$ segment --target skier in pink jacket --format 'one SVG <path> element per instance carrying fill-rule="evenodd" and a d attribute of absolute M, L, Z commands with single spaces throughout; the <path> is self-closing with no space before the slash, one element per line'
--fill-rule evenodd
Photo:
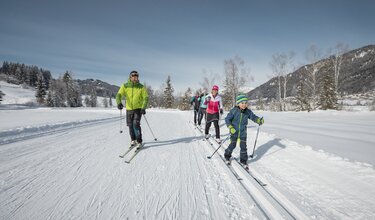
<path fill-rule="evenodd" d="M 223 115 L 223 108 L 221 96 L 219 95 L 218 94 L 219 87 L 215 84 L 212 88 L 211 94 L 207 95 L 204 104 L 208 105 L 207 106 L 207 111 L 206 109 L 207 114 L 205 132 L 205 138 L 208 139 L 210 135 L 209 134 L 209 129 L 211 125 L 212 121 L 214 123 L 216 135 L 216 141 L 220 144 L 221 142 L 220 137 L 219 118 L 220 120 L 219 113 Z"/>

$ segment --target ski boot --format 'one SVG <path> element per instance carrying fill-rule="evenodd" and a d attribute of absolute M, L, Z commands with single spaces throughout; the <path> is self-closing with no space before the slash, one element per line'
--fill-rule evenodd
<path fill-rule="evenodd" d="M 241 165 L 245 168 L 243 169 L 249 170 L 249 168 L 247 162 L 241 162 Z"/>
<path fill-rule="evenodd" d="M 143 146 L 143 143 L 141 142 L 137 142 L 136 146 L 136 150 L 140 150 Z"/>
<path fill-rule="evenodd" d="M 229 157 L 225 157 L 225 162 L 227 165 L 231 165 L 231 158 Z"/>
<path fill-rule="evenodd" d="M 128 148 L 131 148 L 135 146 L 137 145 L 135 144 L 137 144 L 135 140 L 132 140 L 130 143 L 130 147 Z"/>

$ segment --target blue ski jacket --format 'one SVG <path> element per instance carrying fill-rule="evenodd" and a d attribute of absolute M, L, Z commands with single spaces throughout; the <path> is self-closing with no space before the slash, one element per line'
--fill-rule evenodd
<path fill-rule="evenodd" d="M 236 131 L 232 136 L 234 136 L 238 138 L 239 139 L 246 140 L 247 134 L 247 129 L 248 119 L 249 119 L 256 123 L 259 117 L 254 114 L 251 110 L 247 108 L 243 110 L 242 110 L 237 106 L 233 108 L 229 111 L 229 112 L 225 119 L 225 121 L 228 128 L 231 124 L 233 126 Z"/>

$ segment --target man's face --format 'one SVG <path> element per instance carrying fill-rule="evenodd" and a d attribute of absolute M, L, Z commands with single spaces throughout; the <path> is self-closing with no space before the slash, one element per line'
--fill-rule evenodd
<path fill-rule="evenodd" d="M 138 81 L 138 74 L 134 73 L 131 75 L 131 81 L 134 83 Z"/>

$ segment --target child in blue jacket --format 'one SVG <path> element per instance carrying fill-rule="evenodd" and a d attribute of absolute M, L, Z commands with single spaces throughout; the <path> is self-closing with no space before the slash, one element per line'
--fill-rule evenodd
<path fill-rule="evenodd" d="M 231 135 L 230 140 L 231 141 L 228 147 L 225 151 L 224 155 L 225 159 L 229 162 L 231 157 L 232 152 L 236 146 L 237 142 L 240 142 L 240 161 L 247 169 L 247 162 L 248 158 L 246 141 L 247 137 L 247 129 L 248 119 L 249 119 L 258 124 L 261 125 L 264 123 L 264 119 L 257 116 L 248 108 L 248 100 L 246 95 L 238 95 L 236 99 L 236 106 L 230 110 L 228 114 L 225 119 L 226 124 L 229 129 Z"/>

